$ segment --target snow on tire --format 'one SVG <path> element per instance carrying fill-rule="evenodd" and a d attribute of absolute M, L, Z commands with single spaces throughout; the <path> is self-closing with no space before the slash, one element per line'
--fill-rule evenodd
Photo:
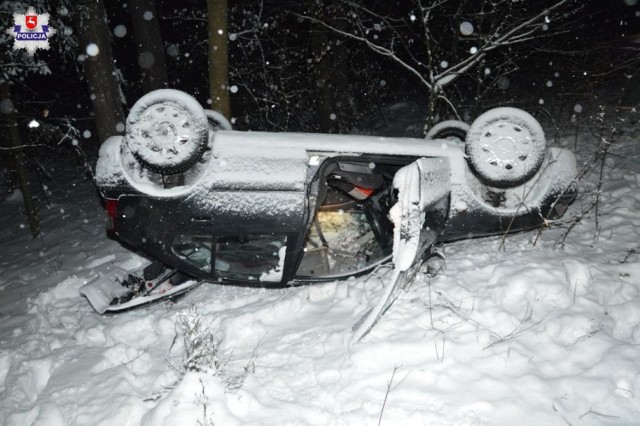
<path fill-rule="evenodd" d="M 200 159 L 207 146 L 208 140 L 208 121 L 203 109 L 194 98 L 178 90 L 166 89 L 161 89 L 149 93 L 138 100 L 131 109 L 127 118 L 127 130 L 125 138 L 126 143 L 134 157 L 146 168 L 154 172 L 165 174 L 172 174 L 181 173 L 187 170 Z"/>
<path fill-rule="evenodd" d="M 526 112 L 516 108 L 506 107 L 491 109 L 480 116 L 471 124 L 466 140 L 466 151 L 469 163 L 474 172 L 485 184 L 496 187 L 505 188 L 520 185 L 532 178 L 539 169 L 544 159 L 546 144 L 543 130 L 535 118 Z"/>
<path fill-rule="evenodd" d="M 224 115 L 219 112 L 213 110 L 205 109 L 204 111 L 206 116 L 208 120 L 209 125 L 212 131 L 223 130 L 232 130 L 232 125 L 229 121 Z"/>
<path fill-rule="evenodd" d="M 467 123 L 457 120 L 445 120 L 433 126 L 427 133 L 425 139 L 431 140 L 432 139 L 442 139 L 455 138 L 465 142 L 465 139 L 470 127 Z"/>

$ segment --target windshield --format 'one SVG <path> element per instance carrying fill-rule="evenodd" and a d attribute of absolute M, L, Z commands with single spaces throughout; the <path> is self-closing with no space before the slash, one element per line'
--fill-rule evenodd
<path fill-rule="evenodd" d="M 282 280 L 282 270 L 286 253 L 286 235 L 240 235 L 221 237 L 217 238 L 215 244 L 215 256 L 214 271 L 216 276 L 233 279 L 278 282 Z"/>

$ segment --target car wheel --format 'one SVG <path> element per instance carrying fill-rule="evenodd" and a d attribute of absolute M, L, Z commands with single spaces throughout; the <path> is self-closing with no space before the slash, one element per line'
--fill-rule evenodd
<path fill-rule="evenodd" d="M 445 139 L 454 138 L 464 142 L 470 127 L 467 123 L 457 120 L 447 120 L 439 123 L 430 128 L 426 135 L 425 139 Z"/>
<path fill-rule="evenodd" d="M 481 181 L 490 186 L 505 188 L 520 185 L 532 178 L 539 169 L 544 159 L 546 144 L 544 133 L 536 119 L 526 112 L 519 109 L 508 107 L 503 107 L 490 110 L 479 116 L 471 125 L 466 140 L 466 151 L 470 166 Z"/>
<path fill-rule="evenodd" d="M 208 122 L 206 114 L 198 102 L 192 97 L 180 91 L 169 89 L 161 89 L 149 93 L 138 100 L 134 105 L 127 118 L 127 129 L 125 141 L 132 154 L 141 165 L 154 172 L 162 174 L 174 174 L 181 173 L 187 170 L 200 159 L 207 147 L 208 139 Z"/>
<path fill-rule="evenodd" d="M 228 119 L 222 114 L 216 111 L 205 109 L 204 111 L 208 121 L 209 126 L 212 131 L 223 130 L 232 130 L 232 126 Z"/>

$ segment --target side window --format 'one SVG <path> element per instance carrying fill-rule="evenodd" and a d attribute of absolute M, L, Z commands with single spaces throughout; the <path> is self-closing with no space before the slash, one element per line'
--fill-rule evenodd
<path fill-rule="evenodd" d="M 206 272 L 211 272 L 212 236 L 180 235 L 174 239 L 172 246 L 173 252 L 181 259 Z"/>
<path fill-rule="evenodd" d="M 243 235 L 241 236 L 220 237 L 215 240 L 215 252 L 214 271 L 217 276 L 233 279 L 248 280 L 255 280 L 271 282 L 280 282 L 286 254 L 286 235 Z"/>

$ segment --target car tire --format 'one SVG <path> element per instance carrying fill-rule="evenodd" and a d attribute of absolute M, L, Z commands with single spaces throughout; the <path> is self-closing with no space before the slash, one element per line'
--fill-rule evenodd
<path fill-rule="evenodd" d="M 127 117 L 127 131 L 125 137 L 125 142 L 133 155 L 142 166 L 154 172 L 165 175 L 185 172 L 200 159 L 207 147 L 208 141 L 208 123 L 207 116 L 198 102 L 192 97 L 180 91 L 169 89 L 161 89 L 149 93 L 138 100 L 132 108 Z"/>
<path fill-rule="evenodd" d="M 214 131 L 221 130 L 232 130 L 232 125 L 228 119 L 224 115 L 219 112 L 213 110 L 205 109 L 204 111 L 207 118 L 210 130 Z"/>
<path fill-rule="evenodd" d="M 454 138 L 464 142 L 470 128 L 469 124 L 458 120 L 447 120 L 439 123 L 430 128 L 425 137 L 425 139 L 431 140 L 434 139 L 445 139 Z"/>
<path fill-rule="evenodd" d="M 544 132 L 537 120 L 526 112 L 516 108 L 502 107 L 490 110 L 479 116 L 472 124 L 467 135 L 465 147 L 469 165 L 479 179 L 487 185 L 499 188 L 506 188 L 521 185 L 533 177 L 539 170 L 545 157 L 546 147 Z"/>

